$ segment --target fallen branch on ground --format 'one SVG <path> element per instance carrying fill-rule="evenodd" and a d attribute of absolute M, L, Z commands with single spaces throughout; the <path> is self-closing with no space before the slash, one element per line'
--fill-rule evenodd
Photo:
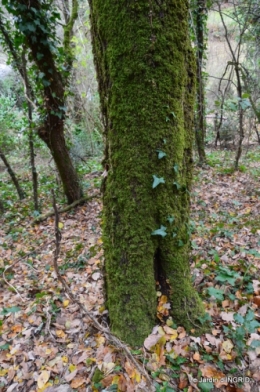
<path fill-rule="evenodd" d="M 53 262 L 54 268 L 57 278 L 61 283 L 64 289 L 68 296 L 74 303 L 78 305 L 81 310 L 91 321 L 96 329 L 105 335 L 107 339 L 125 354 L 125 355 L 132 363 L 137 369 L 141 375 L 145 377 L 147 384 L 148 389 L 144 386 L 142 386 L 142 391 L 149 392 L 154 392 L 155 390 L 153 383 L 149 375 L 145 369 L 132 355 L 130 350 L 127 345 L 122 342 L 119 338 L 112 334 L 108 327 L 102 326 L 93 314 L 80 302 L 75 297 L 67 283 L 61 275 L 59 271 L 58 265 L 57 261 L 60 253 L 61 235 L 59 228 L 59 212 L 56 205 L 55 196 L 53 191 L 53 206 L 55 218 L 55 246 Z"/>
<path fill-rule="evenodd" d="M 66 212 L 79 205 L 83 203 L 99 196 L 98 194 L 94 194 L 96 195 L 82 197 L 81 199 L 75 201 L 71 204 L 65 207 L 58 210 L 58 214 L 65 212 Z M 39 223 L 54 215 L 55 215 L 54 209 L 44 214 L 40 215 L 33 220 L 32 225 Z"/>

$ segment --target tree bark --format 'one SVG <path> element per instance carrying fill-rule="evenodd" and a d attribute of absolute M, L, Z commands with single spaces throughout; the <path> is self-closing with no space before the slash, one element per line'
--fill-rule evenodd
<path fill-rule="evenodd" d="M 1 149 L 0 151 L 0 157 L 2 160 L 7 169 L 8 172 L 16 189 L 20 200 L 24 199 L 26 195 L 25 194 L 25 193 L 20 186 L 18 179 L 16 176 L 16 175 L 8 161 L 3 151 Z"/>
<path fill-rule="evenodd" d="M 188 36 L 188 1 L 178 0 L 148 1 L 90 0 L 93 49 L 98 79 L 106 142 L 104 165 L 108 173 L 103 185 L 104 195 L 104 223 L 103 230 L 105 261 L 105 280 L 109 315 L 113 332 L 131 345 L 141 345 L 144 339 L 150 332 L 156 321 L 156 282 L 160 283 L 161 291 L 171 300 L 171 312 L 176 322 L 188 328 L 196 329 L 194 320 L 203 314 L 204 310 L 199 298 L 191 283 L 188 254 L 190 245 L 189 236 L 189 195 L 192 173 L 193 112 L 196 73 L 193 55 Z M 158 178 L 161 183 L 153 188 Z"/>
<path fill-rule="evenodd" d="M 66 64 L 62 64 L 63 72 L 61 70 L 61 63 L 58 67 L 58 47 L 54 52 L 53 43 L 55 34 L 52 30 L 51 23 L 47 16 L 46 5 L 44 9 L 39 0 L 16 0 L 6 7 L 10 13 L 14 13 L 17 28 L 25 37 L 26 44 L 29 48 L 31 52 L 31 58 L 37 67 L 38 73 L 38 89 L 42 90 L 43 102 L 41 109 L 44 114 L 43 126 L 39 128 L 38 134 L 41 138 L 48 146 L 56 164 L 62 182 L 65 195 L 69 204 L 81 198 L 82 192 L 78 177 L 67 148 L 64 135 L 65 103 L 65 88 L 70 72 L 72 61 L 72 54 L 70 49 L 68 48 L 74 21 L 77 16 L 77 1 L 73 0 L 73 7 L 72 14 L 67 26 L 65 26 L 64 49 L 65 54 L 64 57 Z M 0 28 L 17 66 L 24 80 L 25 76 L 10 37 L 6 31 L 2 22 L 0 20 Z M 66 49 L 69 55 L 66 58 Z"/>
<path fill-rule="evenodd" d="M 32 102 L 33 98 L 32 91 L 29 80 L 28 76 L 27 71 L 26 51 L 24 49 L 21 56 L 22 60 L 22 64 L 23 70 L 22 74 L 24 75 L 24 83 L 25 93 L 28 98 L 27 105 L 27 112 L 29 124 L 28 136 L 29 144 L 30 162 L 32 178 L 33 192 L 34 207 L 35 211 L 39 211 L 38 194 L 38 175 L 35 162 L 34 136 L 34 132 L 32 124 L 33 124 L 33 107 Z"/>
<path fill-rule="evenodd" d="M 64 81 L 60 72 L 56 66 L 50 44 L 45 45 L 48 37 L 42 28 L 38 28 L 35 35 L 29 34 L 26 35 L 28 45 L 31 50 L 31 54 L 36 65 L 43 74 L 43 79 L 44 103 L 46 114 L 44 122 L 44 127 L 40 128 L 38 134 L 47 145 L 51 152 L 61 178 L 65 195 L 66 194 L 68 205 L 82 197 L 82 193 L 78 177 L 67 148 L 64 135 L 65 96 L 65 90 Z M 31 14 L 30 9 L 34 8 L 41 12 L 41 6 L 38 0 L 27 1 L 19 0 L 20 4 L 28 3 L 28 9 L 22 14 L 23 22 L 31 23 L 35 16 L 33 12 Z"/>
<path fill-rule="evenodd" d="M 196 9 L 195 14 L 197 46 L 196 51 L 196 56 L 197 70 L 196 75 L 197 79 L 196 100 L 196 107 L 195 130 L 195 134 L 197 147 L 199 158 L 199 163 L 202 164 L 206 161 L 205 146 L 206 123 L 205 118 L 205 86 L 203 74 L 203 68 L 204 46 L 204 22 L 206 7 L 206 0 L 196 0 Z"/>

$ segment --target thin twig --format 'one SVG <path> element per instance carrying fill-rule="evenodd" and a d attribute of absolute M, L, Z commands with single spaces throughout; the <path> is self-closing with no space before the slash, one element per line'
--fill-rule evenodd
<path fill-rule="evenodd" d="M 22 297 L 18 290 L 11 284 L 7 281 L 7 279 L 5 275 L 5 272 L 16 264 L 18 262 L 16 262 L 11 265 L 7 266 L 3 272 L 3 279 L 8 286 L 14 291 L 15 291 L 20 298 L 21 298 L 22 302 L 26 302 L 25 301 Z"/>
<path fill-rule="evenodd" d="M 151 392 L 155 391 L 152 380 L 147 372 L 137 360 L 132 355 L 129 348 L 118 338 L 110 332 L 109 328 L 106 328 L 101 325 L 93 314 L 87 310 L 87 309 L 83 304 L 78 301 L 72 292 L 67 283 L 61 275 L 59 271 L 58 264 L 58 259 L 60 252 L 61 237 L 61 233 L 59 229 L 59 213 L 56 204 L 55 195 L 52 189 L 53 201 L 53 206 L 55 218 L 55 246 L 53 262 L 54 268 L 57 278 L 61 283 L 70 299 L 76 304 L 78 305 L 81 310 L 92 322 L 95 328 L 106 336 L 107 340 L 108 340 L 125 353 L 126 357 L 130 360 L 137 369 L 141 375 L 143 375 L 146 379 L 149 389 L 143 388 L 144 392 Z"/>
<path fill-rule="evenodd" d="M 89 382 L 91 383 L 92 378 L 94 374 L 97 367 L 97 365 L 94 365 L 92 369 L 90 375 L 89 373 L 88 379 L 90 380 Z M 86 392 L 90 392 L 92 391 L 92 387 L 90 386 L 88 386 L 86 390 Z"/>
<path fill-rule="evenodd" d="M 46 320 L 45 331 L 45 335 L 49 334 L 53 342 L 56 342 L 55 336 L 52 333 L 50 329 L 51 319 L 51 315 L 49 311 L 49 302 L 50 298 L 47 298 L 46 301 L 45 311 L 46 315 Z"/>
<path fill-rule="evenodd" d="M 195 327 L 199 329 L 202 327 L 196 324 L 190 319 L 189 314 L 187 310 L 187 300 L 185 296 L 185 308 L 187 317 L 191 324 Z"/>

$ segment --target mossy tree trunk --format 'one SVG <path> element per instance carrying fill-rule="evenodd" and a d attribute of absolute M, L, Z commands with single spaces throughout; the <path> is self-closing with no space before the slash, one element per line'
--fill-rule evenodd
<path fill-rule="evenodd" d="M 154 1 L 90 0 L 93 49 L 98 78 L 100 97 L 105 129 L 106 147 L 104 165 L 108 174 L 104 182 L 104 225 L 103 229 L 105 260 L 105 274 L 108 309 L 113 332 L 131 345 L 140 345 L 151 330 L 156 321 L 156 281 L 160 282 L 162 291 L 170 298 L 174 320 L 187 328 L 195 328 L 194 320 L 203 314 L 203 307 L 198 296 L 191 283 L 188 255 L 189 249 L 189 194 L 192 172 L 193 114 L 196 74 L 195 63 L 190 45 L 187 22 L 188 14 L 188 1 L 176 0 Z M 159 180 L 159 185 L 153 188 Z"/>

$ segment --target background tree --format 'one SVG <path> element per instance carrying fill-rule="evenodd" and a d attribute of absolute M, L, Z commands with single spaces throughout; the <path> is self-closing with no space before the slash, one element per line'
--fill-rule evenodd
<path fill-rule="evenodd" d="M 108 173 L 103 185 L 104 193 L 104 241 L 107 300 L 112 329 L 116 334 L 132 345 L 140 345 L 154 325 L 156 312 L 156 281 L 160 286 L 161 290 L 170 298 L 174 320 L 188 328 L 194 328 L 194 320 L 203 315 L 203 307 L 190 279 L 188 254 L 189 250 L 189 196 L 192 174 L 193 116 L 196 70 L 188 33 L 188 1 L 179 0 L 159 2 L 141 0 L 127 3 L 116 0 L 90 0 L 93 46 L 105 132 L 106 146 L 104 165 Z"/>
<path fill-rule="evenodd" d="M 16 174 L 7 156 L 7 154 L 16 149 L 17 147 L 14 141 L 14 136 L 12 131 L 14 127 L 18 127 L 22 125 L 24 119 L 20 119 L 18 114 L 16 110 L 14 110 L 15 100 L 13 96 L 6 97 L 2 94 L 0 94 L 0 157 L 16 189 L 18 196 L 20 200 L 24 199 L 26 195 L 19 182 L 18 176 Z"/>
<path fill-rule="evenodd" d="M 82 193 L 77 174 L 71 160 L 64 136 L 64 125 L 66 109 L 65 103 L 66 97 L 66 87 L 69 83 L 69 78 L 73 59 L 71 46 L 70 45 L 74 23 L 77 16 L 78 2 L 73 0 L 71 12 L 64 27 L 64 34 L 63 45 L 59 45 L 58 39 L 56 33 L 56 25 L 60 18 L 60 14 L 57 10 L 52 1 L 29 1 L 25 0 L 17 1 L 2 0 L 2 3 L 8 12 L 15 17 L 15 32 L 13 42 L 11 39 L 11 33 L 7 33 L 11 23 L 4 24 L 2 14 L 1 26 L 3 26 L 8 37 L 13 46 L 13 51 L 10 47 L 10 43 L 6 42 L 12 55 L 18 51 L 21 44 L 25 45 L 29 50 L 29 60 L 33 62 L 36 76 L 36 86 L 38 94 L 37 104 L 41 107 L 42 124 L 38 129 L 38 133 L 40 137 L 46 144 L 50 150 L 60 175 L 64 190 L 68 203 L 71 203 L 80 198 Z"/>
<path fill-rule="evenodd" d="M 21 187 L 19 183 L 19 181 L 7 158 L 4 153 L 0 147 L 0 157 L 4 164 L 9 174 L 14 185 L 16 189 L 20 200 L 24 199 L 25 198 L 25 194 Z"/>
<path fill-rule="evenodd" d="M 196 75 L 197 82 L 196 93 L 195 130 L 195 137 L 199 158 L 199 163 L 202 164 L 206 161 L 205 146 L 206 124 L 205 113 L 206 109 L 205 96 L 205 63 L 204 58 L 206 49 L 205 36 L 207 32 L 206 24 L 207 20 L 207 14 L 208 2 L 205 0 L 195 0 L 191 2 L 192 18 L 192 27 L 194 31 L 193 34 L 194 35 L 193 40 L 195 44 L 196 58 L 196 66 L 197 64 Z"/>

